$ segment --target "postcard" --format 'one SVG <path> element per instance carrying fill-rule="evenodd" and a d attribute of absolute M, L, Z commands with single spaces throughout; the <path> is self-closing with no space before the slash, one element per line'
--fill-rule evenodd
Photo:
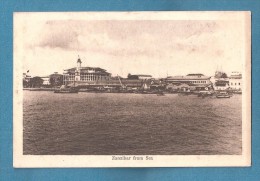
<path fill-rule="evenodd" d="M 182 11 L 178 12 L 14 12 L 13 83 L 13 166 L 17 168 L 68 167 L 212 167 L 251 166 L 251 13 L 247 11 Z"/>

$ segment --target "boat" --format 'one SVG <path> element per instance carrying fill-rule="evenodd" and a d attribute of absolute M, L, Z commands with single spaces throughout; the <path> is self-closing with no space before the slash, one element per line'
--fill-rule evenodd
<path fill-rule="evenodd" d="M 64 85 L 63 85 L 58 89 L 54 90 L 54 93 L 78 93 L 79 91 L 80 90 L 76 87 L 67 87 Z"/>
<path fill-rule="evenodd" d="M 230 98 L 231 96 L 226 92 L 220 92 L 216 94 L 216 97 L 219 98 Z"/>
<path fill-rule="evenodd" d="M 235 94 L 242 94 L 242 91 L 241 90 L 237 90 L 232 92 Z"/>
<path fill-rule="evenodd" d="M 212 96 L 212 92 L 208 91 L 199 91 L 198 95 L 197 93 L 198 97 L 203 97 L 201 98 Z"/>

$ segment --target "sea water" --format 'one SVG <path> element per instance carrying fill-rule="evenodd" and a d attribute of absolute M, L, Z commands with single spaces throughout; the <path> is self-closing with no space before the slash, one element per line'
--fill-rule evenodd
<path fill-rule="evenodd" d="M 143 94 L 93 93 L 63 94 L 56 94 L 52 92 L 44 91 L 23 91 L 23 152 L 27 155 L 140 155 L 204 155 L 227 154 L 241 154 L 242 150 L 242 95 L 235 95 L 230 98 L 223 99 L 211 98 L 202 98 L 194 95 L 182 96 L 175 94 L 168 94 L 162 96 Z"/>

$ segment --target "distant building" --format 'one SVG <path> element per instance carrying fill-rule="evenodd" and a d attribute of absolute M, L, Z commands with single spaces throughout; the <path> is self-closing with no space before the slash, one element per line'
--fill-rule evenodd
<path fill-rule="evenodd" d="M 152 76 L 150 75 L 139 74 L 135 74 L 133 75 L 129 74 L 128 77 L 128 79 L 134 80 L 135 79 L 143 80 L 148 79 L 152 79 Z"/>
<path fill-rule="evenodd" d="M 242 74 L 239 72 L 232 72 L 229 78 L 230 89 L 231 88 L 233 90 L 242 90 Z"/>
<path fill-rule="evenodd" d="M 229 79 L 226 73 L 222 71 L 216 71 L 214 76 L 210 79 L 213 85 L 214 90 L 226 90 L 230 88 L 229 85 Z"/>
<path fill-rule="evenodd" d="M 80 58 L 78 58 L 77 63 L 77 67 L 72 68 L 64 70 L 63 75 L 63 81 L 65 85 L 73 83 L 77 82 L 75 83 L 79 84 L 94 84 L 98 82 L 106 81 L 110 80 L 111 76 L 111 74 L 109 73 L 104 69 L 97 67 L 81 67 L 81 63 L 82 63 Z"/>
<path fill-rule="evenodd" d="M 165 79 L 165 82 L 169 85 L 167 86 L 168 88 L 172 87 L 172 89 L 179 88 L 177 89 L 182 89 L 182 85 L 183 85 L 183 89 L 196 90 L 208 90 L 211 86 L 210 77 L 202 74 L 189 74 L 185 76 L 170 76 Z"/>
<path fill-rule="evenodd" d="M 23 73 L 23 87 L 30 87 L 31 83 L 32 76 L 31 78 L 31 76 L 26 74 L 27 73 Z"/>
<path fill-rule="evenodd" d="M 174 84 L 171 83 L 167 85 L 166 88 L 168 91 L 172 92 L 181 91 L 186 92 L 195 91 L 196 89 L 196 87 L 189 84 L 183 83 L 175 85 L 177 84 Z"/>
<path fill-rule="evenodd" d="M 30 81 L 32 77 L 31 76 L 26 74 L 27 73 L 23 73 L 23 80 L 27 82 L 29 82 Z"/>
<path fill-rule="evenodd" d="M 43 76 L 45 77 L 40 77 L 43 81 L 42 85 L 45 86 L 49 86 L 50 84 L 50 77 L 48 76 Z"/>
<path fill-rule="evenodd" d="M 202 74 L 189 74 L 185 76 L 170 76 L 166 78 L 166 80 L 168 83 L 172 83 L 176 84 L 181 83 L 191 84 L 198 85 L 203 85 L 210 84 L 210 78 L 209 76 L 205 76 Z"/>
<path fill-rule="evenodd" d="M 217 80 L 216 81 L 213 86 L 214 88 L 214 90 L 226 90 L 230 88 L 229 85 L 229 80 L 221 79 L 223 80 L 219 79 Z"/>

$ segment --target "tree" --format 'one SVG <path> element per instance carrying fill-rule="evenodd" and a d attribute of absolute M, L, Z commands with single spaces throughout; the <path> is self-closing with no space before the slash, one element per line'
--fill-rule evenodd
<path fill-rule="evenodd" d="M 61 86 L 63 83 L 63 75 L 59 74 L 51 74 L 50 77 L 50 85 L 53 87 L 57 86 Z"/>
<path fill-rule="evenodd" d="M 43 79 L 41 77 L 35 76 L 37 77 L 33 77 L 30 82 L 31 82 L 31 86 L 34 87 L 41 87 L 43 84 Z"/>
<path fill-rule="evenodd" d="M 228 78 L 227 74 L 226 73 L 222 73 L 221 78 Z"/>
<path fill-rule="evenodd" d="M 133 80 L 139 79 L 138 78 L 138 76 L 136 75 L 132 75 L 129 73 L 127 78 Z"/>
<path fill-rule="evenodd" d="M 24 78 L 23 80 L 23 86 L 24 88 L 29 86 L 29 84 Z"/>

